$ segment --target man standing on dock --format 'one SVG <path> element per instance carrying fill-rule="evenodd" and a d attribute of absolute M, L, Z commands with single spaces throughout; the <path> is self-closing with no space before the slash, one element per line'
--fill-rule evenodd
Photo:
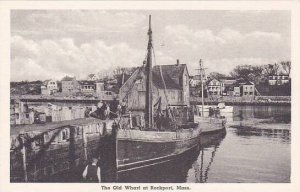
<path fill-rule="evenodd" d="M 92 160 L 92 164 L 91 165 L 87 165 L 82 175 L 85 181 L 88 182 L 99 182 L 100 184 L 101 180 L 101 174 L 100 167 L 97 166 L 98 160 L 95 156 Z"/>

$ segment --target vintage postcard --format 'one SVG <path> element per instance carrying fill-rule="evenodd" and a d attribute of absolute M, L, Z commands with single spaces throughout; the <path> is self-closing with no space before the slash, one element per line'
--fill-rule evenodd
<path fill-rule="evenodd" d="M 127 1 L 122 3 L 117 1 L 85 2 L 55 1 L 47 2 L 0 2 L 1 50 L 1 191 L 30 191 L 34 190 L 53 191 L 230 191 L 295 191 L 299 184 L 299 154 L 298 150 L 299 138 L 298 121 L 299 103 L 296 99 L 299 95 L 299 35 L 300 5 L 299 1 L 219 2 L 190 1 L 160 2 Z"/>

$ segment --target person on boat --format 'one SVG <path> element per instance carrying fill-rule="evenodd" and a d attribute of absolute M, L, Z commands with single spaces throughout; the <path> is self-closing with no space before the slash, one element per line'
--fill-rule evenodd
<path fill-rule="evenodd" d="M 91 109 L 87 107 L 86 108 L 86 109 L 84 113 L 85 118 L 89 117 L 90 115 Z"/>
<path fill-rule="evenodd" d="M 118 102 L 115 97 L 114 99 L 111 103 L 111 109 L 110 118 L 117 118 L 118 114 L 117 116 L 118 108 Z"/>
<path fill-rule="evenodd" d="M 101 108 L 103 106 L 103 102 L 101 101 L 99 101 L 99 103 L 97 105 L 98 108 Z"/>
<path fill-rule="evenodd" d="M 175 107 L 173 107 L 173 116 L 176 117 L 179 115 L 178 112 L 177 108 Z"/>
<path fill-rule="evenodd" d="M 117 112 L 118 116 L 121 116 L 122 114 L 122 107 L 119 103 L 117 107 Z"/>
<path fill-rule="evenodd" d="M 107 103 L 106 108 L 104 112 L 105 119 L 109 119 L 110 117 L 110 105 L 108 104 Z"/>
<path fill-rule="evenodd" d="M 211 107 L 209 107 L 209 117 L 212 117 L 214 114 L 214 109 Z"/>
<path fill-rule="evenodd" d="M 121 105 L 122 113 L 123 114 L 127 113 L 126 112 L 126 101 L 124 98 Z"/>
<path fill-rule="evenodd" d="M 157 112 L 155 116 L 154 117 L 154 122 L 156 122 L 156 126 L 158 130 L 161 130 L 162 128 L 163 117 L 161 112 Z"/>
<path fill-rule="evenodd" d="M 96 164 L 98 163 L 98 159 L 95 157 L 92 158 L 92 162 L 91 164 L 86 166 L 84 170 L 82 175 L 84 180 L 87 182 L 99 182 L 100 184 L 101 180 L 101 172 L 100 167 Z"/>
<path fill-rule="evenodd" d="M 220 108 L 218 106 L 215 110 L 215 117 L 218 118 L 220 117 Z"/>

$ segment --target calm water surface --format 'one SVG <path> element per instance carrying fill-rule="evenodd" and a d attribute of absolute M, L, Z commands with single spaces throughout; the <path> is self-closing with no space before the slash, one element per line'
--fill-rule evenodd
<path fill-rule="evenodd" d="M 220 133 L 207 135 L 202 137 L 199 147 L 171 163 L 136 171 L 120 177 L 118 182 L 156 182 L 161 183 L 165 182 L 172 183 L 181 182 L 198 183 L 237 183 L 242 182 L 251 183 L 256 182 L 263 183 L 283 183 L 290 182 L 290 164 L 291 160 L 290 147 L 290 124 L 291 112 L 290 107 L 260 106 L 236 106 L 234 109 L 234 116 L 228 124 L 226 133 Z"/>

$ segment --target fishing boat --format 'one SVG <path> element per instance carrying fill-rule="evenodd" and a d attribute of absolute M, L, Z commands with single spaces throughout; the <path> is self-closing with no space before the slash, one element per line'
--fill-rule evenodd
<path fill-rule="evenodd" d="M 151 21 L 151 16 L 149 16 L 148 45 L 146 58 L 142 67 L 135 72 L 138 73 L 144 73 L 145 81 L 145 107 L 144 111 L 135 113 L 131 112 L 121 117 L 118 123 L 118 128 L 116 132 L 116 154 L 117 172 L 120 173 L 138 169 L 155 165 L 170 161 L 177 156 L 186 152 L 195 147 L 199 144 L 199 139 L 201 132 L 201 126 L 194 122 L 193 117 L 194 117 L 192 108 L 188 105 L 176 106 L 171 108 L 169 104 L 164 108 L 161 107 L 161 98 L 157 101 L 153 101 L 153 78 L 152 55 L 153 51 Z M 161 82 L 166 88 L 165 83 L 166 79 L 161 75 Z M 177 116 L 173 115 L 172 109 L 177 111 Z M 133 76 L 129 78 L 131 80 L 137 76 Z"/>
<path fill-rule="evenodd" d="M 201 84 L 201 107 L 197 106 L 198 105 L 195 106 L 194 121 L 198 123 L 202 130 L 203 135 L 204 134 L 221 131 L 225 129 L 226 124 L 226 120 L 225 116 L 221 115 L 221 112 L 219 108 L 208 108 L 208 113 L 209 114 L 205 115 L 205 107 L 208 107 L 204 105 L 204 82 L 203 84 L 205 73 L 203 65 L 201 58 L 199 62 L 200 67 L 199 72 L 200 72 Z"/>

